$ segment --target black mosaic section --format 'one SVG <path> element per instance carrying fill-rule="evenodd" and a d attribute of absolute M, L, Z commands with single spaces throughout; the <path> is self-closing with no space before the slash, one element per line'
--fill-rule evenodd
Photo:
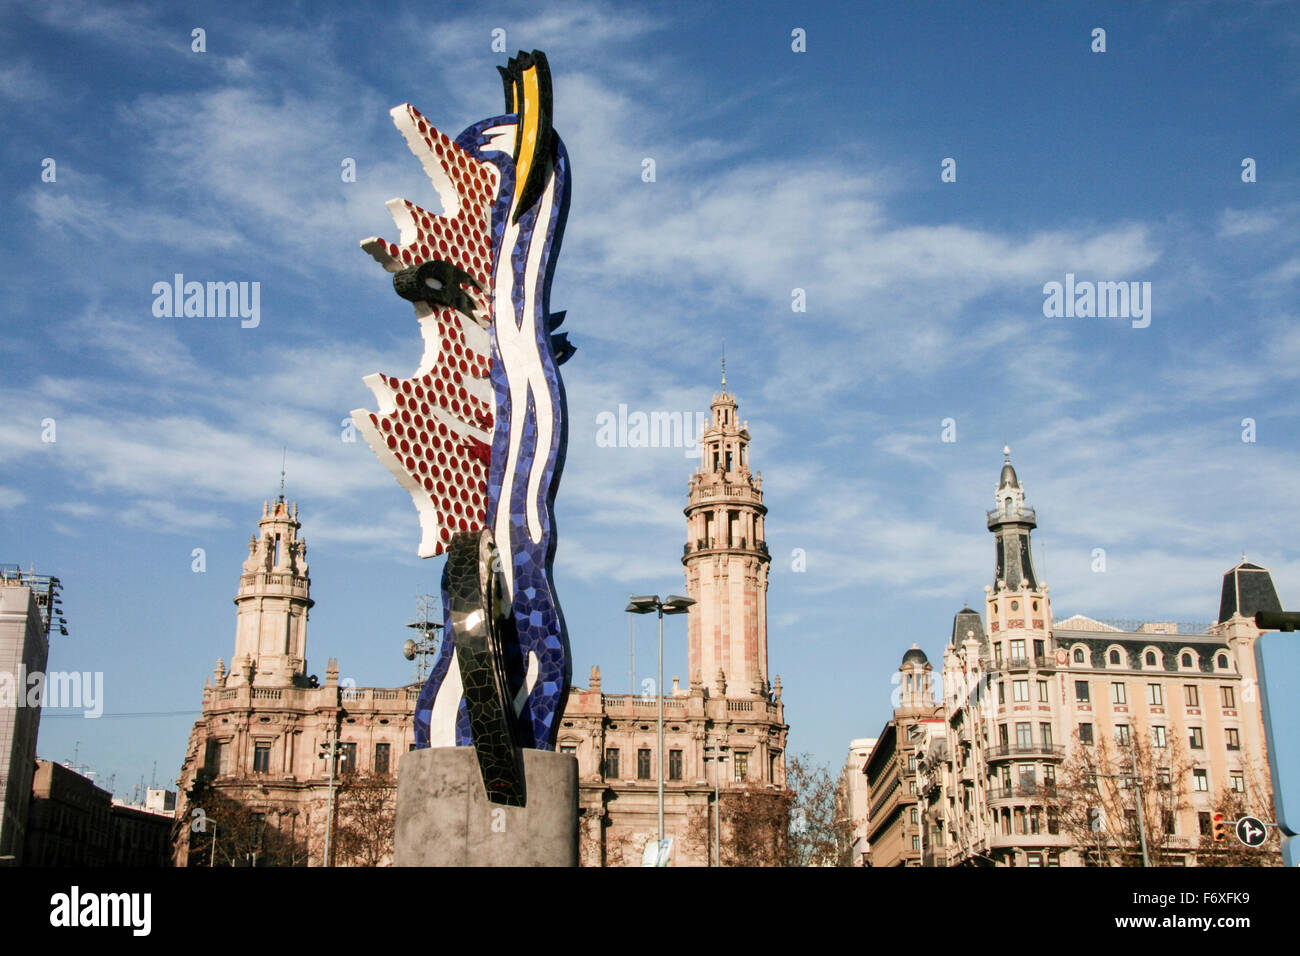
<path fill-rule="evenodd" d="M 517 643 L 512 608 L 499 567 L 501 559 L 489 530 L 458 533 L 451 541 L 442 581 L 462 680 L 471 733 L 487 797 L 494 804 L 525 807 L 526 795 L 523 757 L 515 737 L 510 696 L 505 673 L 504 645 Z"/>

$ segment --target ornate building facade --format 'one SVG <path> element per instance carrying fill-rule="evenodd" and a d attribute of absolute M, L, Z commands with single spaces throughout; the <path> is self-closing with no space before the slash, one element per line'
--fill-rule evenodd
<path fill-rule="evenodd" d="M 721 393 L 713 395 L 710 421 L 700 440 L 701 460 L 689 483 L 683 561 L 687 595 L 696 601 L 688 616 L 688 687 L 674 678 L 672 692 L 664 695 L 665 834 L 674 840 L 673 865 L 707 865 L 711 860 L 713 794 L 744 787 L 776 792 L 784 790 L 786 734 L 780 679 L 769 682 L 766 601 L 770 557 L 765 540 L 761 474 L 750 470 L 748 423 L 738 420 L 736 398 L 726 391 L 725 376 Z M 557 746 L 579 760 L 583 865 L 638 864 L 646 843 L 654 841 L 657 830 L 657 697 L 604 694 L 599 667 L 593 667 L 588 688 L 573 687 L 561 720 Z"/>
<path fill-rule="evenodd" d="M 222 820 L 208 821 L 191 800 L 197 784 L 242 806 L 272 833 L 282 850 L 277 862 L 322 865 L 329 805 L 330 741 L 338 740 L 338 777 L 350 772 L 394 779 L 401 756 L 413 746 L 412 716 L 419 685 L 390 689 L 341 686 L 337 661 L 329 660 L 323 685 L 307 672 L 307 621 L 313 602 L 297 504 L 291 506 L 281 497 L 263 506 L 257 534 L 252 536 L 234 602 L 237 608 L 234 656 L 229 670 L 221 659 L 203 688 L 202 711 L 191 732 L 181 773 L 174 858 L 177 865 L 189 865 L 192 850 L 204 864 L 212 857 L 212 836 L 221 832 Z M 334 863 L 346 863 L 335 851 Z"/>
<path fill-rule="evenodd" d="M 956 615 L 942 670 L 944 698 L 916 741 L 917 845 L 922 863 L 937 865 L 1061 866 L 1134 861 L 1145 844 L 1154 864 L 1183 866 L 1214 861 L 1221 852 L 1209 838 L 1215 811 L 1248 812 L 1271 820 L 1271 795 L 1253 646 L 1260 633 L 1252 621 L 1256 611 L 1281 609 L 1269 572 L 1245 561 L 1225 574 L 1218 621 L 1200 633 L 1182 633 L 1175 622 L 1151 622 L 1126 631 L 1080 615 L 1056 622 L 1048 586 L 1036 577 L 1030 537 L 1037 520 L 1007 454 L 986 525 L 995 538 L 996 575 L 986 590 L 985 617 L 967 607 Z M 872 811 L 891 798 L 870 787 Z"/>

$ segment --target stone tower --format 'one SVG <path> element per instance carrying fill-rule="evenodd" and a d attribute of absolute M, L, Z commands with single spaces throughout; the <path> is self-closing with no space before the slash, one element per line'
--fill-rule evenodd
<path fill-rule="evenodd" d="M 1036 513 L 1025 502 L 1025 492 L 1010 461 L 1010 449 L 1004 447 L 1004 462 L 995 496 L 995 508 L 987 512 L 987 527 L 996 539 L 996 567 L 994 585 L 986 587 L 986 612 L 990 635 L 1010 633 L 1019 640 L 1030 640 L 1032 644 L 1014 644 L 1013 655 L 1018 659 L 1043 658 L 1049 633 L 1053 625 L 1047 586 L 1038 579 L 1032 561 L 1031 532 L 1036 526 Z"/>
<path fill-rule="evenodd" d="M 770 558 L 765 540 L 761 473 L 751 472 L 748 450 L 750 438 L 746 423 L 738 419 L 736 398 L 727 391 L 724 371 L 721 392 L 713 396 L 710 421 L 700 440 L 700 467 L 690 479 L 688 504 L 684 510 L 687 520 L 687 538 L 683 558 L 688 596 L 698 602 L 689 615 L 688 660 L 689 677 L 692 687 L 710 685 L 715 696 L 762 697 L 768 694 L 766 599 Z"/>
<path fill-rule="evenodd" d="M 275 502 L 264 504 L 257 535 L 249 537 L 249 558 L 244 562 L 238 590 L 234 600 L 237 607 L 235 651 L 228 686 L 250 683 L 256 686 L 282 686 L 291 684 L 304 676 L 306 663 L 306 631 L 309 610 L 312 606 L 305 543 L 299 536 L 300 527 L 296 504 L 290 507 L 281 495 Z"/>

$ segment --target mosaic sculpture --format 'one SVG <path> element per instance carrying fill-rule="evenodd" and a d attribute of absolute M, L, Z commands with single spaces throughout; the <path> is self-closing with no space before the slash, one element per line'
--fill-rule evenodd
<path fill-rule="evenodd" d="M 567 634 L 551 578 L 555 538 L 553 507 L 567 440 L 565 396 L 557 368 L 575 351 L 558 328 L 565 315 L 549 311 L 549 289 L 567 215 L 569 166 L 564 146 L 551 127 L 551 77 L 544 53 L 520 54 L 500 70 L 505 86 L 505 114 L 473 124 L 452 141 L 407 103 L 390 111 L 396 125 L 431 179 L 442 204 L 440 215 L 400 198 L 387 204 L 400 231 L 398 244 L 370 237 L 361 246 L 390 272 L 397 295 L 414 303 L 425 347 L 415 375 L 405 379 L 377 374 L 366 377 L 380 410 L 351 413 L 370 446 L 414 500 L 421 522 L 420 557 L 449 554 L 442 578 L 444 628 L 442 646 L 416 704 L 416 747 L 474 746 L 489 799 L 505 805 L 525 805 L 521 747 L 552 750 L 571 674 Z"/>

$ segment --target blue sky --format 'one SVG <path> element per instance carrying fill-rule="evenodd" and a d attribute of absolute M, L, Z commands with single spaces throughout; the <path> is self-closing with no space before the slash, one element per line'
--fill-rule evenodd
<path fill-rule="evenodd" d="M 316 602 L 308 633 L 309 671 L 323 675 L 329 656 L 360 686 L 393 686 L 413 677 L 399 651 L 419 593 L 436 592 L 442 559 L 419 561 L 415 508 L 364 444 L 341 441 L 341 419 L 373 401 L 360 379 L 373 371 L 407 375 L 420 357 L 417 324 L 358 240 L 395 232 L 383 202 L 398 195 L 436 209 L 434 193 L 387 115 L 408 100 L 449 135 L 501 109 L 492 30 L 505 29 L 509 50 L 543 48 L 554 70 L 555 124 L 573 159 L 573 206 L 551 296 L 579 353 L 564 367 L 571 417 L 568 461 L 559 493 L 557 587 L 568 619 L 577 682 L 598 662 L 612 692 L 627 689 L 627 593 L 679 592 L 688 460 L 681 449 L 598 448 L 596 418 L 606 410 L 707 411 L 723 344 L 770 508 L 770 662 L 784 682 L 791 748 L 838 767 L 851 738 L 875 735 L 889 714 L 890 676 L 913 641 L 937 662 L 962 602 L 981 608 L 995 553 L 984 523 L 1006 442 L 1040 521 L 1035 554 L 1057 615 L 1208 622 L 1216 613 L 1221 575 L 1245 554 L 1272 570 L 1285 607 L 1300 607 L 1297 522 L 1300 232 L 1296 129 L 1300 95 L 1300 10 L 1286 3 L 944 4 L 385 4 L 382 15 L 357 4 L 67 4 L 7 5 L 0 40 L 4 375 L 0 384 L 0 558 L 62 577 L 71 636 L 53 638 L 50 669 L 104 671 L 107 713 L 152 716 L 43 719 L 41 756 L 80 759 L 123 792 L 141 778 L 174 781 L 205 676 L 234 649 L 233 591 L 262 502 L 276 493 L 286 446 L 288 496 L 300 504 Z M 1043 316 L 1043 286 L 1070 273 L 1082 280 L 1151 282 L 1151 323 Z M 151 287 L 173 277 L 261 283 L 261 322 L 153 316 Z M 667 673 L 685 675 L 684 631 L 669 620 Z M 638 679 L 653 659 L 652 626 L 641 621 Z M 940 182 L 943 159 L 956 160 L 957 182 Z M 1106 53 L 1091 52 L 1093 28 L 1106 29 Z M 206 30 L 206 53 L 191 51 L 193 28 Z M 1257 182 L 1242 182 L 1243 158 L 1255 159 Z M 806 53 L 791 51 L 793 29 L 806 30 Z M 808 311 L 792 312 L 792 289 L 804 289 Z M 192 549 L 202 547 L 207 572 L 191 571 Z M 45 418 L 56 420 L 57 442 L 41 441 Z M 55 159 L 56 181 L 41 181 L 43 159 Z"/>

